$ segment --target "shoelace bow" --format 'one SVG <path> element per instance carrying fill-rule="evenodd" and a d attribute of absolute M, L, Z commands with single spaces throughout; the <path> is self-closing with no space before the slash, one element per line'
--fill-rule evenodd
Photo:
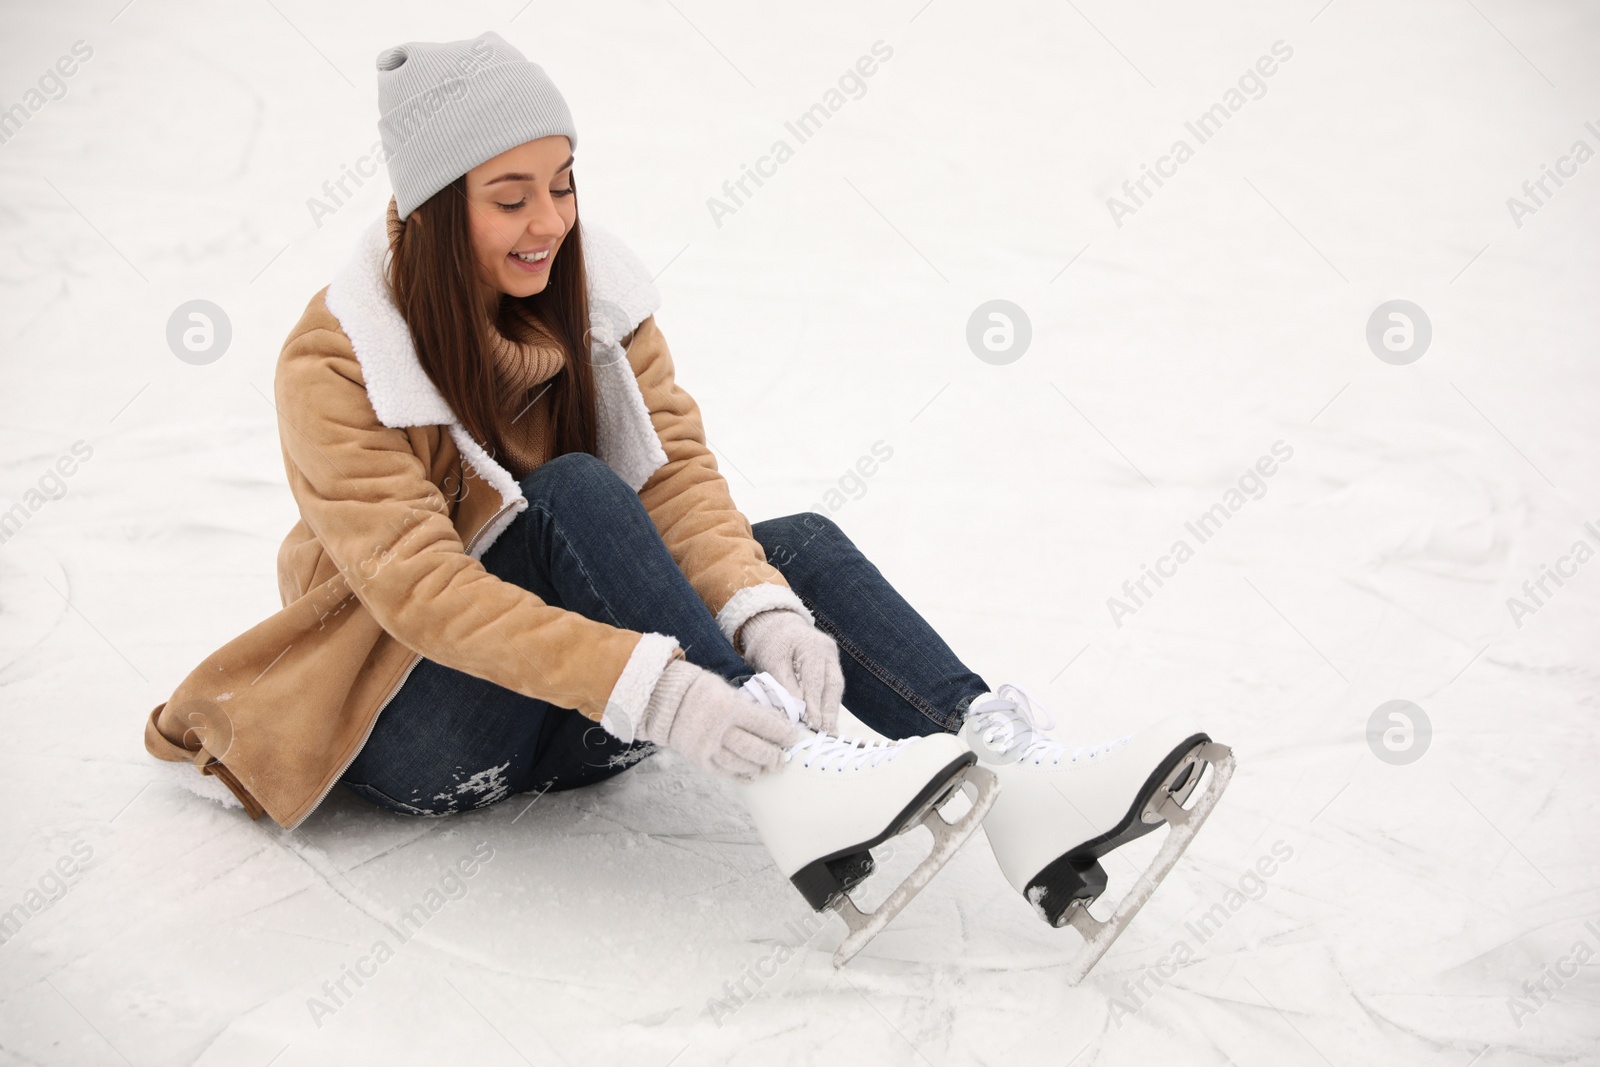
<path fill-rule="evenodd" d="M 848 739 L 820 732 L 810 732 L 808 727 L 803 727 L 803 738 L 785 751 L 785 762 L 801 755 L 803 765 L 809 767 L 814 765 L 823 770 L 864 769 L 892 759 L 917 738 L 878 740 Z M 759 703 L 784 711 L 792 724 L 801 725 L 805 703 L 765 671 L 753 675 L 742 685 Z"/>
<path fill-rule="evenodd" d="M 1003 683 L 994 696 L 974 702 L 969 708 L 968 717 L 983 730 L 982 739 L 986 745 L 1007 753 L 1020 740 L 1024 726 L 1028 737 L 1019 754 L 1019 759 L 1029 759 L 1040 766 L 1047 757 L 1056 765 L 1071 750 L 1070 762 L 1076 762 L 1081 757 L 1090 758 L 1132 739 L 1132 734 L 1095 744 L 1075 746 L 1040 735 L 1056 726 L 1054 718 L 1020 685 Z"/>

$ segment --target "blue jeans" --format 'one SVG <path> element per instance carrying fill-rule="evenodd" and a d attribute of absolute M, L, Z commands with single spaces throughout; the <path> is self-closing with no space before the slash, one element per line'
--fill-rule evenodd
<path fill-rule="evenodd" d="M 526 696 L 423 658 L 380 714 L 366 744 L 341 779 L 353 792 L 390 811 L 413 815 L 440 815 L 483 807 L 519 793 L 576 788 L 610 778 L 656 749 L 647 742 L 624 743 L 578 712 Z M 567 453 L 538 467 L 520 482 L 529 503 L 483 556 L 485 569 L 552 604 L 616 626 L 676 636 L 689 661 L 740 685 L 755 672 L 736 652 L 669 552 L 637 494 L 600 460 L 586 453 Z M 840 649 L 845 682 L 842 704 L 880 734 L 895 738 L 958 730 L 968 704 L 987 689 L 829 517 L 807 512 L 752 524 L 753 533 L 776 568 Z"/>

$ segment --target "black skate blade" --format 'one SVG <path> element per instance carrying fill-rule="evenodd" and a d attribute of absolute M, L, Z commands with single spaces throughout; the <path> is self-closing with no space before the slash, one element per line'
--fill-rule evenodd
<path fill-rule="evenodd" d="M 875 860 L 867 850 L 830 859 L 817 861 L 797 871 L 791 880 L 814 910 L 821 911 L 840 894 L 846 894 L 864 881 L 875 870 Z"/>
<path fill-rule="evenodd" d="M 937 776 L 924 786 L 883 831 L 868 839 L 818 858 L 797 871 L 790 879 L 815 911 L 824 911 L 871 873 L 873 862 L 868 852 L 871 848 L 920 824 L 927 813 L 941 804 L 958 788 L 960 773 L 977 762 L 976 753 L 967 752 L 949 762 Z M 865 856 L 865 869 L 861 869 L 861 856 Z"/>
<path fill-rule="evenodd" d="M 926 807 L 920 821 L 933 834 L 933 847 L 917 867 L 871 912 L 863 912 L 847 893 L 836 897 L 835 909 L 850 930 L 834 952 L 833 965 L 837 969 L 853 958 L 887 926 L 920 892 L 976 830 L 998 797 L 1000 781 L 993 771 L 973 763 L 960 772 L 953 786 L 960 788 L 969 783 L 976 786 L 970 809 L 952 821 L 946 821 L 938 805 L 944 801 L 942 796 Z"/>
<path fill-rule="evenodd" d="M 1146 819 L 1146 811 L 1157 792 L 1196 748 L 1210 743 L 1208 734 L 1198 732 L 1176 746 L 1149 775 L 1125 816 L 1109 831 L 1076 847 L 1050 863 L 1029 881 L 1025 894 L 1036 906 L 1047 922 L 1056 928 L 1065 925 L 1074 904 L 1086 908 L 1105 891 L 1108 879 L 1099 859 L 1125 844 L 1148 834 L 1167 822 L 1165 815 Z M 1181 802 L 1194 792 L 1204 772 L 1198 762 L 1185 767 L 1166 792 Z"/>
<path fill-rule="evenodd" d="M 1237 766 L 1231 748 L 1209 741 L 1193 751 L 1197 761 L 1210 766 L 1209 782 L 1190 808 L 1184 808 L 1178 797 L 1192 794 L 1200 773 L 1163 780 L 1162 795 L 1149 798 L 1144 813 L 1160 815 L 1171 828 L 1150 865 L 1142 872 L 1105 921 L 1097 920 L 1090 914 L 1086 903 L 1068 908 L 1065 919 L 1084 939 L 1084 946 L 1064 975 L 1069 986 L 1077 986 L 1103 957 L 1188 848 L 1227 787 Z"/>

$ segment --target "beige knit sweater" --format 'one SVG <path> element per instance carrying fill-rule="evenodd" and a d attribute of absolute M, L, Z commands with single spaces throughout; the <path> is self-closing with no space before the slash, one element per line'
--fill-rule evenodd
<path fill-rule="evenodd" d="M 488 327 L 496 370 L 502 384 L 503 403 L 498 415 L 499 428 L 508 454 L 499 458 L 516 478 L 520 479 L 550 459 L 553 447 L 551 401 L 553 379 L 565 365 L 564 352 L 556 341 L 541 329 L 542 339 L 531 343 L 516 342 L 491 323 Z"/>

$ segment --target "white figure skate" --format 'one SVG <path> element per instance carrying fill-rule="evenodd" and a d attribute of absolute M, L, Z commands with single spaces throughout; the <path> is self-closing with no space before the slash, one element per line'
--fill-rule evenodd
<path fill-rule="evenodd" d="M 800 727 L 803 738 L 787 750 L 779 767 L 737 787 L 775 864 L 816 911 L 835 910 L 850 929 L 832 958 L 837 968 L 853 957 L 899 913 L 973 832 L 994 803 L 1000 783 L 961 739 L 950 733 L 896 740 L 857 740 L 813 732 L 800 721 L 804 703 L 764 671 L 743 685 L 753 698 L 785 714 Z M 874 911 L 862 912 L 848 894 L 875 869 L 869 849 L 920 824 L 927 826 L 935 839 L 931 853 Z M 971 809 L 953 822 L 946 821 L 938 809 L 963 786 L 970 786 Z"/>
<path fill-rule="evenodd" d="M 1214 742 L 1183 716 L 1170 716 L 1142 730 L 1096 745 L 1073 745 L 1044 735 L 1055 723 L 1021 686 L 1007 684 L 973 701 L 961 736 L 1001 781 L 1001 793 L 983 827 L 1006 878 L 1054 928 L 1071 924 L 1087 942 L 1066 980 L 1075 986 L 1104 954 L 1182 854 L 1230 781 L 1236 763 L 1229 747 Z M 1164 825 L 1171 828 L 1157 855 L 1106 921 L 1095 920 L 1088 908 L 1106 889 L 1107 876 L 1099 861 L 1111 851 Z"/>

